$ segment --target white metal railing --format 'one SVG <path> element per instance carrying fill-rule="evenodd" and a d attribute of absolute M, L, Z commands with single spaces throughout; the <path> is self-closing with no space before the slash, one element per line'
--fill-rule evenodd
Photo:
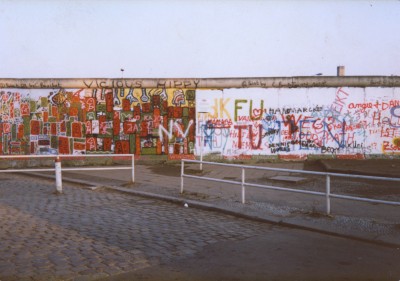
<path fill-rule="evenodd" d="M 62 193 L 62 171 L 81 171 L 85 170 L 87 171 L 110 170 L 131 170 L 131 179 L 133 184 L 135 181 L 135 160 L 133 154 L 85 154 L 83 155 L 0 155 L 0 159 L 19 159 L 46 158 L 54 158 L 55 162 L 54 168 L 47 168 L 25 169 L 12 169 L 0 170 L 0 172 L 6 173 L 27 172 L 44 172 L 46 171 L 55 172 L 56 184 L 56 188 L 57 192 Z M 64 158 L 68 159 L 73 158 L 86 158 L 88 157 L 110 157 L 114 158 L 119 157 L 131 157 L 131 167 L 97 167 L 61 168 L 61 159 Z"/>
<path fill-rule="evenodd" d="M 210 162 L 195 160 L 181 159 L 181 183 L 180 192 L 183 193 L 184 187 L 184 177 L 218 182 L 241 185 L 241 197 L 243 205 L 245 202 L 245 192 L 246 186 L 291 192 L 301 193 L 322 196 L 326 196 L 326 212 L 329 216 L 331 209 L 330 198 L 336 198 L 345 199 L 375 203 L 400 206 L 400 202 L 365 198 L 331 193 L 330 186 L 331 188 L 331 176 L 340 177 L 361 179 L 365 179 L 400 182 L 400 178 L 354 175 L 337 173 L 323 172 L 309 171 L 279 168 L 264 167 L 232 164 Z M 245 181 L 245 169 L 266 170 L 271 171 L 286 172 L 306 174 L 314 175 L 325 176 L 326 180 L 326 188 L 325 192 L 321 192 L 295 189 L 251 183 Z M 241 181 L 219 179 L 201 176 L 190 175 L 184 173 L 185 167 L 184 162 L 193 163 L 208 164 L 213 165 L 230 167 L 241 168 Z"/>

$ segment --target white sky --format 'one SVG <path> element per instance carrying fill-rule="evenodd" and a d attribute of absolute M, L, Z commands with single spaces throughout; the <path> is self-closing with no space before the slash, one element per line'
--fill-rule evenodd
<path fill-rule="evenodd" d="M 140 1 L 116 0 L 110 1 L 25 0 L 0 0 L 0 78 L 73 78 L 94 77 L 121 78 L 121 68 L 125 69 L 123 76 L 129 78 L 251 77 L 256 76 L 308 76 L 320 73 L 324 75 L 336 75 L 336 66 L 346 65 L 346 75 L 400 75 L 400 1 L 253 1 L 212 1 L 188 0 Z"/>

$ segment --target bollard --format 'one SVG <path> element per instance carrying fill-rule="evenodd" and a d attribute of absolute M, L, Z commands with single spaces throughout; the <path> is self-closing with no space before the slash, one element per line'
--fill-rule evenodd
<path fill-rule="evenodd" d="M 57 193 L 62 193 L 62 180 L 61 165 L 61 161 L 59 157 L 58 155 L 55 161 L 55 169 L 56 183 L 56 187 Z"/>
<path fill-rule="evenodd" d="M 330 215 L 331 211 L 330 196 L 330 176 L 328 175 L 326 175 L 326 211 L 327 215 Z"/>
<path fill-rule="evenodd" d="M 181 159 L 181 184 L 180 193 L 183 194 L 184 186 L 184 181 L 183 177 L 184 173 L 184 161 L 185 160 Z"/>
<path fill-rule="evenodd" d="M 245 170 L 246 169 L 242 168 L 242 179 L 241 183 L 242 193 L 242 204 L 245 204 Z"/>
<path fill-rule="evenodd" d="M 131 174 L 132 178 L 132 183 L 135 183 L 135 156 L 133 153 L 132 158 L 132 176 Z"/>

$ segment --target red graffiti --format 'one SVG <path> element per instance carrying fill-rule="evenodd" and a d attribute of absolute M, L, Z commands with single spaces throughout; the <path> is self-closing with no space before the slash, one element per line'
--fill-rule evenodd
<path fill-rule="evenodd" d="M 129 141 L 116 141 L 115 148 L 115 153 L 118 154 L 129 154 Z"/>
<path fill-rule="evenodd" d="M 14 103 L 12 102 L 10 103 L 9 114 L 11 119 L 15 118 L 14 117 Z"/>
<path fill-rule="evenodd" d="M 74 107 L 70 107 L 69 111 L 69 115 L 72 116 L 78 116 L 78 112 L 79 112 L 78 108 Z"/>
<path fill-rule="evenodd" d="M 112 139 L 113 138 L 104 138 L 103 141 L 103 150 L 106 151 L 111 151 Z"/>
<path fill-rule="evenodd" d="M 58 108 L 56 106 L 52 106 L 52 115 L 53 117 L 57 117 L 58 115 Z"/>
<path fill-rule="evenodd" d="M 59 137 L 59 153 L 62 154 L 70 154 L 69 142 L 69 138 L 67 137 Z"/>
<path fill-rule="evenodd" d="M 40 133 L 40 122 L 36 120 L 31 120 L 31 134 L 34 135 L 39 135 Z"/>
<path fill-rule="evenodd" d="M 108 112 L 112 112 L 113 110 L 113 93 L 107 93 L 106 96 L 106 111 Z"/>
<path fill-rule="evenodd" d="M 62 121 L 60 125 L 60 132 L 66 132 L 66 122 L 64 121 Z"/>
<path fill-rule="evenodd" d="M 43 120 L 44 122 L 48 122 L 48 118 L 49 116 L 48 112 L 43 112 Z"/>
<path fill-rule="evenodd" d="M 17 138 L 20 139 L 22 139 L 24 135 L 24 126 L 23 124 L 19 124 L 18 127 L 18 134 Z"/>
<path fill-rule="evenodd" d="M 135 106 L 134 109 L 134 118 L 140 119 L 141 111 L 139 104 L 138 106 Z"/>
<path fill-rule="evenodd" d="M 142 106 L 142 112 L 145 113 L 149 113 L 151 111 L 151 107 L 150 103 L 143 103 Z"/>
<path fill-rule="evenodd" d="M 87 112 L 94 112 L 96 108 L 96 102 L 95 98 L 90 97 L 86 97 L 85 100 L 85 108 Z"/>
<path fill-rule="evenodd" d="M 84 151 L 86 147 L 85 143 L 78 142 L 74 142 L 74 150 L 83 151 Z"/>
<path fill-rule="evenodd" d="M 400 146 L 398 146 L 388 141 L 383 141 L 382 148 L 384 153 L 385 152 L 399 152 L 400 150 Z"/>
<path fill-rule="evenodd" d="M 115 135 L 119 135 L 120 133 L 120 119 L 118 118 L 114 118 L 113 123 L 113 134 Z"/>
<path fill-rule="evenodd" d="M 176 107 L 174 108 L 173 117 L 176 118 L 181 118 L 183 113 L 183 108 L 181 107 Z"/>
<path fill-rule="evenodd" d="M 57 124 L 55 123 L 51 123 L 51 135 L 55 135 L 53 136 L 57 135 Z"/>
<path fill-rule="evenodd" d="M 25 103 L 21 103 L 20 107 L 21 111 L 21 116 L 30 116 L 30 111 L 29 104 Z"/>
<path fill-rule="evenodd" d="M 130 100 L 126 99 L 123 99 L 122 102 L 122 107 L 123 111 L 130 111 L 130 109 L 131 105 Z"/>
<path fill-rule="evenodd" d="M 78 138 L 82 138 L 82 124 L 79 122 L 73 122 L 72 125 L 72 137 Z"/>
<path fill-rule="evenodd" d="M 138 128 L 136 122 L 131 122 L 127 121 L 123 123 L 123 127 L 125 135 L 126 134 L 132 134 L 137 132 L 138 130 Z"/>
<path fill-rule="evenodd" d="M 89 151 L 95 151 L 97 146 L 97 143 L 96 138 L 92 137 L 88 138 L 86 138 L 86 150 Z"/>

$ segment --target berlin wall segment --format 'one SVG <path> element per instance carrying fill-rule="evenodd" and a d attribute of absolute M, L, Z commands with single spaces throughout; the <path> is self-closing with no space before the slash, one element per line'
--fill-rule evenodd
<path fill-rule="evenodd" d="M 209 112 L 204 115 L 204 110 L 197 122 L 197 127 L 196 137 L 202 139 L 204 153 L 213 153 L 218 152 L 228 157 L 235 157 L 241 155 L 302 155 L 312 154 L 335 155 L 398 154 L 400 150 L 400 88 L 334 88 L 230 89 L 219 91 L 197 91 L 198 100 L 202 102 L 207 101 L 209 105 Z"/>
<path fill-rule="evenodd" d="M 5 154 L 31 154 L 36 152 L 38 147 L 45 146 L 57 148 L 60 154 L 82 154 L 94 152 L 105 152 L 121 154 L 169 154 L 184 155 L 193 154 L 195 138 L 194 122 L 195 118 L 195 90 L 171 89 L 118 88 L 112 89 L 100 88 L 102 89 L 59 89 L 55 90 L 39 89 L 1 89 L 1 96 L 1 151 Z"/>
<path fill-rule="evenodd" d="M 30 84 L 23 84 L 24 79 L 1 89 L 0 110 L 0 151 L 4 154 L 34 154 L 40 146 L 57 148 L 60 154 L 80 154 L 100 152 L 169 155 L 174 159 L 201 153 L 216 153 L 228 157 L 263 155 L 306 155 L 311 154 L 334 155 L 398 154 L 400 150 L 400 87 L 338 87 L 272 88 L 264 87 L 263 80 L 251 79 L 240 80 L 241 88 L 219 88 L 215 90 L 200 88 L 201 80 L 183 79 L 157 79 L 154 88 L 144 88 L 150 83 L 128 78 L 128 85 L 119 79 L 84 79 L 84 87 L 77 89 L 57 87 L 63 84 L 55 79 L 34 84 L 41 89 L 30 89 Z M 0 81 L 0 86 L 6 86 L 5 82 Z"/>

